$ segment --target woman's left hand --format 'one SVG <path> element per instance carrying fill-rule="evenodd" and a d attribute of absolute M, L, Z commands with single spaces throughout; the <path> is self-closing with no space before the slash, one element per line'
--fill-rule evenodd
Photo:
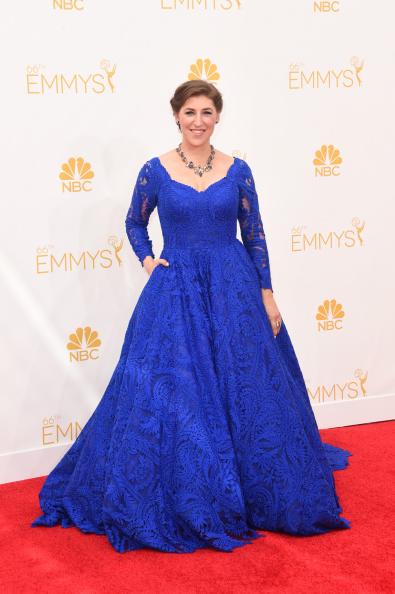
<path fill-rule="evenodd" d="M 261 289 L 263 301 L 272 329 L 275 338 L 280 330 L 282 321 L 281 315 L 278 308 L 273 296 L 271 289 Z"/>

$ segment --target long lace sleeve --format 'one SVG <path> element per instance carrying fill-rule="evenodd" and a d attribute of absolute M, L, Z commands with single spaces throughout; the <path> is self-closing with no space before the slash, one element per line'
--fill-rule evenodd
<path fill-rule="evenodd" d="M 154 256 L 152 249 L 152 241 L 149 237 L 147 228 L 150 216 L 157 203 L 157 180 L 151 163 L 147 161 L 140 170 L 132 195 L 131 203 L 126 216 L 125 225 L 127 235 L 133 250 L 137 256 L 142 266 L 144 258 L 148 255 Z"/>
<path fill-rule="evenodd" d="M 260 214 L 259 207 L 258 196 L 255 187 L 254 179 L 249 166 L 244 160 L 239 175 L 239 200 L 238 219 L 243 243 L 247 250 L 258 272 L 260 288 L 272 288 L 269 257 L 264 230 Z"/>

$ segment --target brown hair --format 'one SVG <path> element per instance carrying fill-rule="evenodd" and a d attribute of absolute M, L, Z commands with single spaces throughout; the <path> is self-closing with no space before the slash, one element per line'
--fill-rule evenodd
<path fill-rule="evenodd" d="M 179 85 L 176 89 L 173 96 L 170 101 L 171 106 L 174 114 L 178 113 L 184 104 L 190 97 L 198 95 L 204 95 L 213 101 L 215 107 L 218 112 L 221 112 L 223 107 L 223 101 L 221 93 L 218 90 L 212 83 L 200 79 L 198 80 L 189 80 Z"/>

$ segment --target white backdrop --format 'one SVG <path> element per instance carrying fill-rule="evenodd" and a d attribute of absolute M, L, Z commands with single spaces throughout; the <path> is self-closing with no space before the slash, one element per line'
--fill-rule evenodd
<path fill-rule="evenodd" d="M 148 277 L 130 248 L 123 224 L 139 168 L 148 159 L 176 147 L 180 139 L 168 102 L 178 84 L 192 76 L 213 81 L 224 95 L 224 111 L 212 141 L 216 148 L 245 159 L 254 173 L 269 250 L 274 294 L 296 350 L 319 426 L 323 428 L 394 418 L 394 318 L 393 227 L 394 51 L 393 28 L 395 7 L 392 1 L 339 0 L 338 2 L 235 0 L 113 0 L 28 0 L 2 5 L 1 32 L 2 58 L 2 200 L 0 265 L 2 273 L 2 360 L 0 481 L 4 482 L 46 474 L 74 440 L 100 399 L 117 362 L 129 318 Z M 148 226 L 157 257 L 163 244 L 156 210 Z M 79 339 L 77 328 L 90 329 Z"/>

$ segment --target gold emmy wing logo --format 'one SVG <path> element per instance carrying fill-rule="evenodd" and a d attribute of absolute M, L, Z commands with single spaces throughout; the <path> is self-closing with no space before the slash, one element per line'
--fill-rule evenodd
<path fill-rule="evenodd" d="M 334 299 L 329 300 L 324 300 L 323 304 L 319 306 L 315 318 L 318 322 L 317 327 L 319 331 L 323 330 L 325 331 L 337 329 L 338 330 L 342 328 L 342 320 L 344 316 L 343 306 Z"/>
<path fill-rule="evenodd" d="M 85 9 L 84 4 L 84 0 L 53 0 L 52 7 L 55 10 L 73 11 L 72 10 L 78 11 L 82 11 Z"/>
<path fill-rule="evenodd" d="M 190 71 L 188 75 L 188 80 L 205 80 L 209 82 L 213 82 L 219 80 L 220 76 L 217 70 L 217 66 L 210 61 L 210 59 L 198 59 L 195 63 L 190 66 Z"/>
<path fill-rule="evenodd" d="M 340 156 L 340 151 L 331 144 L 329 145 L 322 145 L 320 149 L 315 152 L 315 156 L 313 163 L 315 166 L 315 176 L 327 177 L 330 176 L 336 176 L 340 175 L 339 166 L 342 162 L 342 158 Z"/>
<path fill-rule="evenodd" d="M 101 341 L 98 337 L 98 331 L 92 331 L 91 327 L 87 326 L 85 328 L 79 327 L 76 329 L 75 333 L 70 334 L 69 338 L 70 342 L 67 343 L 67 348 L 69 351 L 69 358 L 70 362 L 74 361 L 79 362 L 85 361 L 90 359 L 95 360 L 99 358 L 98 348 L 101 344 Z"/>
<path fill-rule="evenodd" d="M 362 232 L 365 227 L 365 221 L 362 222 L 358 217 L 354 217 L 351 222 L 354 229 L 348 228 L 337 231 L 332 230 L 325 233 L 317 232 L 307 233 L 305 225 L 295 226 L 291 229 L 291 252 L 296 253 L 305 252 L 309 250 L 319 251 L 327 248 L 332 249 L 353 248 L 359 245 L 360 247 L 364 246 L 364 240 L 362 236 Z"/>
<path fill-rule="evenodd" d="M 69 443 L 76 440 L 81 431 L 81 427 L 78 421 L 71 421 L 66 425 L 61 423 L 58 417 L 51 416 L 51 417 L 43 419 L 41 430 L 41 438 L 43 446 L 49 446 L 64 443 Z"/>
<path fill-rule="evenodd" d="M 115 88 L 113 80 L 116 69 L 116 65 L 111 65 L 110 60 L 104 59 L 100 62 L 100 67 L 103 72 L 89 72 L 85 74 L 75 73 L 68 75 L 61 73 L 46 73 L 46 65 L 40 64 L 27 66 L 26 71 L 26 91 L 28 95 L 46 95 L 50 93 L 57 95 L 62 95 L 72 93 L 76 95 L 86 95 L 92 93 L 99 95 L 109 91 L 114 94 Z"/>
<path fill-rule="evenodd" d="M 107 243 L 112 249 L 105 248 L 96 250 L 91 253 L 88 249 L 76 254 L 69 252 L 65 252 L 58 255 L 53 253 L 54 245 L 41 246 L 37 248 L 35 262 L 37 274 L 46 274 L 58 271 L 71 272 L 78 270 L 82 271 L 112 268 L 116 262 L 120 267 L 122 263 L 120 253 L 123 247 L 123 239 L 119 240 L 117 236 L 111 235 L 108 239 Z"/>
<path fill-rule="evenodd" d="M 94 177 L 94 173 L 89 162 L 85 161 L 82 157 L 70 157 L 67 162 L 62 164 L 59 178 L 62 182 L 61 188 L 62 192 L 82 192 L 80 191 L 88 192 L 92 191 L 92 185 L 91 181 Z"/>
<path fill-rule="evenodd" d="M 310 398 L 313 403 L 318 403 L 348 401 L 367 396 L 366 383 L 368 375 L 368 372 L 361 369 L 356 369 L 354 373 L 354 379 L 350 379 L 344 382 L 340 382 L 329 385 L 318 385 L 313 388 L 307 387 L 308 380 L 306 380 L 306 387 Z"/>
<path fill-rule="evenodd" d="M 314 2 L 313 7 L 313 11 L 315 12 L 326 13 L 338 13 L 340 10 L 340 1 L 322 1 L 320 2 Z"/>
<path fill-rule="evenodd" d="M 321 88 L 335 89 L 342 88 L 351 88 L 357 86 L 358 88 L 362 86 L 361 72 L 364 66 L 364 60 L 354 55 L 350 60 L 351 67 L 348 67 L 338 70 L 331 68 L 326 71 L 322 71 L 318 69 L 314 70 L 306 70 L 303 63 L 291 63 L 289 67 L 288 76 L 288 90 L 322 89 Z"/>

